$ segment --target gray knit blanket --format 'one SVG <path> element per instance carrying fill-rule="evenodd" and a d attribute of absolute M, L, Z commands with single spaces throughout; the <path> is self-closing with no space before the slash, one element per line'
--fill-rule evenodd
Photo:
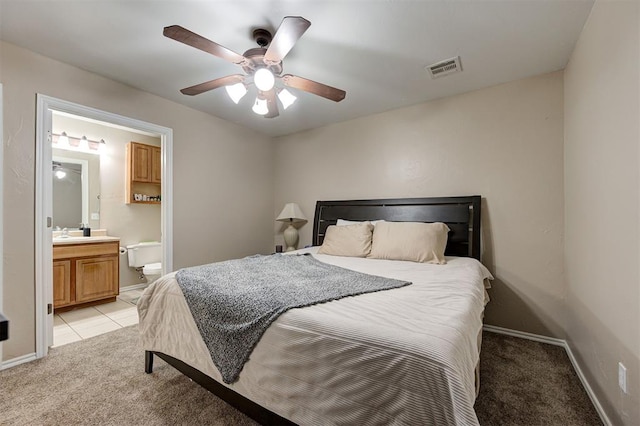
<path fill-rule="evenodd" d="M 401 287 L 412 283 L 357 272 L 321 262 L 309 255 L 286 255 L 277 254 L 269 256 L 255 256 L 183 269 L 176 272 L 176 279 L 183 293 L 199 331 L 225 384 L 236 381 L 251 352 L 271 323 L 289 309 L 303 307 L 356 295 Z"/>

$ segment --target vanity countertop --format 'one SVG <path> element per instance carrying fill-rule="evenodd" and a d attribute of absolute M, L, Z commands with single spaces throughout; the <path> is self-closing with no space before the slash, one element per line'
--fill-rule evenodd
<path fill-rule="evenodd" d="M 60 245 L 83 244 L 90 243 L 109 242 L 114 241 L 118 241 L 121 239 L 119 237 L 107 236 L 91 236 L 87 237 L 81 236 L 71 236 L 67 237 L 53 237 L 53 246 Z"/>

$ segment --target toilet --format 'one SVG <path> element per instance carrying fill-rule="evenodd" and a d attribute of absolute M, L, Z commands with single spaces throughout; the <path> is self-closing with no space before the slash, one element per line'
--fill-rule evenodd
<path fill-rule="evenodd" d="M 162 244 L 159 242 L 143 242 L 127 246 L 128 259 L 129 267 L 132 267 L 139 271 L 141 270 L 148 283 L 151 283 L 162 276 L 162 266 L 161 262 L 162 258 Z"/>

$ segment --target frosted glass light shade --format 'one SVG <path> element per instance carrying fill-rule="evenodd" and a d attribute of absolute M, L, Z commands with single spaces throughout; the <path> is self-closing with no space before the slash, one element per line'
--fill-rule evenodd
<path fill-rule="evenodd" d="M 263 115 L 267 114 L 268 110 L 267 104 L 267 100 L 265 99 L 256 98 L 256 99 L 255 103 L 252 109 L 256 114 Z"/>
<path fill-rule="evenodd" d="M 89 149 L 89 142 L 87 138 L 83 135 L 79 142 L 79 145 L 81 149 L 85 149 L 83 150 Z"/>
<path fill-rule="evenodd" d="M 229 96 L 234 103 L 238 104 L 241 98 L 247 93 L 247 89 L 243 83 L 236 83 L 236 84 L 225 86 L 225 88 Z"/>
<path fill-rule="evenodd" d="M 94 151 L 101 151 L 102 147 L 102 145 L 106 144 L 102 138 L 100 141 L 93 141 L 89 140 L 88 143 L 89 150 Z"/>
<path fill-rule="evenodd" d="M 287 90 L 283 88 L 278 94 L 278 96 L 285 110 L 297 100 L 297 97 L 296 97 Z"/>
<path fill-rule="evenodd" d="M 267 91 L 271 90 L 274 86 L 275 82 L 275 78 L 272 72 L 265 68 L 260 68 L 255 72 L 254 77 L 254 83 L 259 90 L 263 91 Z"/>
<path fill-rule="evenodd" d="M 69 139 L 66 133 L 67 132 L 62 132 L 58 138 L 57 140 L 57 144 L 60 146 L 68 146 L 69 144 Z"/>

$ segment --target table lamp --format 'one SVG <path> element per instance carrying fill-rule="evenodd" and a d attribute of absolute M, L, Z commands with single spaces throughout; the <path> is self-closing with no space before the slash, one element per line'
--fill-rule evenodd
<path fill-rule="evenodd" d="M 280 214 L 275 221 L 286 222 L 290 223 L 284 232 L 284 239 L 286 246 L 286 251 L 292 251 L 296 249 L 298 241 L 298 231 L 292 224 L 307 221 L 299 206 L 295 203 L 287 203 Z"/>

